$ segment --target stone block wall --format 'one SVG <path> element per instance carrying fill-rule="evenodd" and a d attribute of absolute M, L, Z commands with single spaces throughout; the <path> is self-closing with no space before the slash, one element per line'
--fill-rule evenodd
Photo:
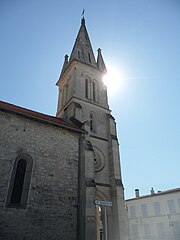
<path fill-rule="evenodd" d="M 0 112 L 0 239 L 5 240 L 46 239 L 51 239 L 72 240 L 77 238 L 77 206 L 78 178 L 79 142 L 79 134 L 65 129 L 40 122 L 28 119 L 24 117 L 4 112 Z M 33 160 L 33 165 L 27 204 L 26 208 L 21 208 L 7 207 L 7 202 L 8 190 L 11 178 L 14 162 L 18 155 L 24 153 L 30 155 Z"/>

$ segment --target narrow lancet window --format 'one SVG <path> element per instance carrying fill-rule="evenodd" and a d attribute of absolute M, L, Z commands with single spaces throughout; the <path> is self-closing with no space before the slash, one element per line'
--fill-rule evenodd
<path fill-rule="evenodd" d="M 22 153 L 23 154 L 19 154 L 15 161 L 13 168 L 12 174 L 10 182 L 9 188 L 6 205 L 7 207 L 11 207 L 26 208 L 28 197 L 29 190 L 31 177 L 33 164 L 33 161 L 30 155 Z"/>
<path fill-rule="evenodd" d="M 18 161 L 17 166 L 14 182 L 13 188 L 12 191 L 11 199 L 10 203 L 13 204 L 20 204 L 21 200 L 22 192 L 23 188 L 24 180 L 26 169 L 26 161 L 22 159 Z"/>
<path fill-rule="evenodd" d="M 88 92 L 88 79 L 85 79 L 85 97 L 88 98 L 89 97 Z"/>
<path fill-rule="evenodd" d="M 91 64 L 91 57 L 89 52 L 88 55 L 89 61 Z"/>

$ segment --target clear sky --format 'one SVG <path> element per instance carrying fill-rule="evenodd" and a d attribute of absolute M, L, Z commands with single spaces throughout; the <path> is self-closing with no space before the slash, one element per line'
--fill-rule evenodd
<path fill-rule="evenodd" d="M 74 1 L 60 0 L 0 0 L 0 7 L 0 99 L 17 105 L 54 116 L 56 114 L 58 90 L 55 84 L 59 77 L 65 54 L 70 54 L 80 26 L 82 9 L 86 9 L 85 16 L 87 28 L 95 54 L 97 49 L 101 48 L 107 67 L 111 65 L 118 69 L 122 75 L 115 84 L 121 83 L 117 91 L 109 95 L 109 102 L 112 113 L 116 119 L 121 155 L 121 165 L 126 198 L 134 197 L 134 189 L 139 188 L 142 195 L 149 193 L 152 186 L 155 191 L 180 187 L 180 61 L 180 0 L 174 0 L 90 0 L 78 0 Z"/>

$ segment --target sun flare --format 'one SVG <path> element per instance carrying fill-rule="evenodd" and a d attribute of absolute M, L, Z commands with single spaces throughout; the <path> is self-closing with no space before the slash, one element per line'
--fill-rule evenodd
<path fill-rule="evenodd" d="M 122 73 L 115 68 L 116 67 L 108 66 L 107 69 L 107 73 L 104 75 L 103 80 L 104 83 L 107 87 L 108 93 L 111 94 L 117 93 L 120 88 L 121 88 L 122 82 Z"/>

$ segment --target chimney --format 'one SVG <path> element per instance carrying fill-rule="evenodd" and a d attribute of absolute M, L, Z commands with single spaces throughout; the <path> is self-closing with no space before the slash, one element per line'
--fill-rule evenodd
<path fill-rule="evenodd" d="M 154 191 L 153 186 L 150 191 L 151 195 L 154 195 Z"/>
<path fill-rule="evenodd" d="M 140 189 L 135 189 L 135 196 L 136 198 L 140 197 L 139 190 Z"/>

